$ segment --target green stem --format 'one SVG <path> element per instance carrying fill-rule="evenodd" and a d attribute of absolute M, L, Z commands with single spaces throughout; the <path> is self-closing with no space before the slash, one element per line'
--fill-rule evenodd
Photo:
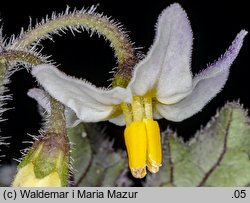
<path fill-rule="evenodd" d="M 51 113 L 49 122 L 48 133 L 53 133 L 66 135 L 66 124 L 64 112 L 64 105 L 60 103 L 60 102 L 55 99 L 51 97 L 50 98 Z"/>
<path fill-rule="evenodd" d="M 43 63 L 45 63 L 45 61 L 38 56 L 35 55 L 31 53 L 23 51 L 11 50 L 10 50 L 0 53 L 0 61 L 1 63 L 5 61 L 5 63 L 13 61 L 17 61 L 26 63 L 30 64 L 34 66 Z M 2 73 L 3 69 L 1 67 L 1 71 L 0 73 Z"/>
<path fill-rule="evenodd" d="M 90 29 L 97 32 L 102 35 L 108 40 L 110 41 L 111 47 L 113 47 L 118 63 L 118 70 L 113 82 L 113 86 L 119 86 L 126 87 L 131 77 L 132 70 L 134 66 L 138 61 L 138 59 L 135 53 L 135 50 L 127 35 L 117 26 L 113 23 L 109 21 L 107 17 L 101 17 L 99 14 L 79 13 L 78 12 L 68 15 L 61 16 L 42 24 L 37 25 L 35 28 L 25 33 L 18 39 L 13 43 L 15 47 L 22 48 L 27 47 L 31 45 L 35 42 L 41 40 L 45 36 L 49 34 L 55 33 L 58 31 L 69 28 L 72 29 L 72 27 L 78 28 L 81 26 L 87 29 Z"/>
<path fill-rule="evenodd" d="M 0 87 L 2 88 L 4 85 L 5 79 L 8 79 L 8 73 L 7 75 L 8 69 L 8 63 L 11 62 L 21 62 L 29 64 L 33 66 L 36 65 L 43 63 L 46 63 L 46 61 L 41 58 L 40 57 L 28 52 L 23 51 L 9 50 L 8 51 L 0 52 Z"/>
<path fill-rule="evenodd" d="M 23 51 L 9 50 L 11 51 L 7 51 L 0 53 L 0 84 L 2 84 L 7 70 L 7 63 L 13 61 L 19 61 L 31 64 L 33 66 L 43 63 L 45 63 L 45 61 L 37 56 L 34 55 L 28 52 Z M 66 126 L 65 122 L 64 111 L 64 106 L 60 103 L 51 97 L 51 103 L 50 101 L 51 107 L 51 114 L 49 127 L 48 132 L 53 133 L 66 135 L 66 130 L 65 126 Z"/>
<path fill-rule="evenodd" d="M 7 67 L 7 60 L 5 58 L 1 58 L 0 56 L 0 88 L 1 86 L 1 89 L 4 84 L 4 80 L 6 75 Z"/>

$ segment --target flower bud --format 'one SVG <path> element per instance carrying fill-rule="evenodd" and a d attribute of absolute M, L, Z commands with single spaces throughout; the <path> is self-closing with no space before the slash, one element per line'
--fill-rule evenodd
<path fill-rule="evenodd" d="M 69 151 L 69 146 L 67 137 L 64 135 L 53 133 L 47 133 L 42 139 L 35 142 L 32 148 L 18 167 L 17 173 L 13 182 L 12 185 L 18 187 L 56 187 L 67 186 L 68 180 Z"/>

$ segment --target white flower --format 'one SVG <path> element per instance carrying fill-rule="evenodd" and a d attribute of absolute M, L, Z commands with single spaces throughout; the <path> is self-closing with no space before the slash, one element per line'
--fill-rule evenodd
<path fill-rule="evenodd" d="M 85 122 L 95 122 L 108 120 L 118 125 L 126 125 L 125 136 L 125 141 L 127 148 L 129 161 L 129 165 L 133 175 L 140 178 L 144 177 L 146 173 L 146 166 L 152 172 L 157 172 L 161 163 L 160 131 L 157 122 L 152 119 L 165 118 L 172 121 L 181 121 L 193 115 L 201 110 L 223 87 L 228 77 L 229 69 L 239 52 L 247 31 L 243 30 L 238 34 L 233 42 L 224 55 L 201 72 L 193 77 L 190 70 L 192 46 L 193 37 L 191 28 L 186 14 L 179 4 L 173 4 L 163 11 L 158 20 L 155 40 L 146 57 L 135 66 L 132 78 L 126 89 L 119 87 L 107 90 L 97 88 L 85 81 L 68 76 L 61 72 L 52 65 L 39 65 L 33 68 L 32 73 L 49 94 L 54 97 L 74 111 L 79 119 Z"/>

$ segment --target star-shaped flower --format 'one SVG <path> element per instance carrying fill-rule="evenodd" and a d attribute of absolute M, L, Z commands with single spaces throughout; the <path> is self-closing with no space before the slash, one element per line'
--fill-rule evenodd
<path fill-rule="evenodd" d="M 48 93 L 70 108 L 75 112 L 78 118 L 85 122 L 95 122 L 108 120 L 118 125 L 126 125 L 125 133 L 125 141 L 127 149 L 129 162 L 129 166 L 134 177 L 141 178 L 146 175 L 146 168 L 152 172 L 157 172 L 161 166 L 162 158 L 160 131 L 158 123 L 152 119 L 164 118 L 173 121 L 181 121 L 193 115 L 201 110 L 223 87 L 229 75 L 229 69 L 239 52 L 247 31 L 243 30 L 238 34 L 233 42 L 224 55 L 201 72 L 193 77 L 190 68 L 193 37 L 191 28 L 185 11 L 177 4 L 173 4 L 163 11 L 158 20 L 155 40 L 146 57 L 135 66 L 131 81 L 126 88 L 116 87 L 107 90 L 98 88 L 85 81 L 68 76 L 60 71 L 55 67 L 51 65 L 39 65 L 33 68 L 32 73 Z"/>

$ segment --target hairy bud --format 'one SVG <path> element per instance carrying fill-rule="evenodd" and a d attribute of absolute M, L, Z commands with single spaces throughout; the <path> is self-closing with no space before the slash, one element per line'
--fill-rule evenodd
<path fill-rule="evenodd" d="M 41 139 L 35 142 L 32 148 L 21 163 L 19 164 L 17 173 L 12 185 L 19 187 L 56 187 L 67 186 L 68 181 L 69 149 L 68 140 L 66 135 L 57 134 L 53 133 L 49 133 Z"/>

